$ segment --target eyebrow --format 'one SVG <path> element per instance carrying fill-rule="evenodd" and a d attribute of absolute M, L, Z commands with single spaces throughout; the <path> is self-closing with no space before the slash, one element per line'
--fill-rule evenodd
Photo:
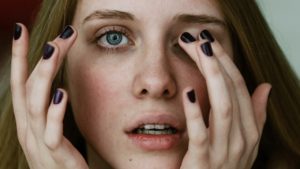
<path fill-rule="evenodd" d="M 84 23 L 91 20 L 96 19 L 116 19 L 127 20 L 131 20 L 131 21 L 135 20 L 135 19 L 134 15 L 130 14 L 131 13 L 115 10 L 101 10 L 103 11 L 98 10 L 96 11 L 95 11 L 86 17 L 83 21 L 83 23 Z"/>
<path fill-rule="evenodd" d="M 177 22 L 188 23 L 193 23 L 206 24 L 210 23 L 226 27 L 226 23 L 222 20 L 218 18 L 213 16 L 206 15 L 200 14 L 202 15 L 186 14 L 177 14 L 173 19 L 173 21 Z M 128 20 L 132 21 L 136 20 L 135 16 L 132 14 L 127 12 L 116 10 L 96 10 L 85 18 L 83 21 L 83 23 L 84 23 L 91 20 L 98 19 L 113 19 Z"/>
<path fill-rule="evenodd" d="M 203 14 L 199 15 L 187 14 L 178 14 L 180 15 L 176 15 L 173 20 L 177 21 L 178 22 L 187 23 L 191 23 L 208 24 L 214 24 L 226 27 L 226 22 L 216 17 Z"/>

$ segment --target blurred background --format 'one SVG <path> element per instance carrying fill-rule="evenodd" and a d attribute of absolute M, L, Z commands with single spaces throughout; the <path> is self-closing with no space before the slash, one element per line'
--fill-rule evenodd
<path fill-rule="evenodd" d="M 300 6 L 300 0 L 257 0 L 257 1 L 261 8 L 265 16 L 275 35 L 277 40 L 284 51 L 290 63 L 300 78 L 300 18 L 299 20 L 300 12 L 299 8 Z"/>
<path fill-rule="evenodd" d="M 300 0 L 257 0 L 273 31 L 276 37 L 287 56 L 291 64 L 298 74 L 299 78 L 300 76 L 300 21 L 299 17 L 300 13 L 299 6 L 300 8 Z M 10 57 L 10 51 L 13 28 L 15 22 L 21 22 L 25 24 L 30 27 L 40 5 L 41 0 L 6 0 L 0 2 L 0 70 L 3 65 L 5 58 Z"/>
<path fill-rule="evenodd" d="M 11 43 L 13 33 L 14 23 L 17 22 L 21 22 L 25 24 L 26 25 L 30 25 L 34 19 L 34 17 L 38 10 L 39 5 L 42 0 L 4 0 L 0 2 L 0 71 L 2 67 L 6 58 L 10 57 L 10 53 Z M 0 77 L 1 79 L 1 75 L 0 73 Z"/>

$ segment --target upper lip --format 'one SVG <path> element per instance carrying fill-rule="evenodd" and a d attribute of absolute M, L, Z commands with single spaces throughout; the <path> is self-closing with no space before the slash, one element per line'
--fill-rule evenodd
<path fill-rule="evenodd" d="M 172 113 L 168 113 L 156 112 L 151 111 L 153 112 L 143 113 L 142 113 L 134 117 L 131 121 L 125 128 L 125 132 L 127 133 L 131 133 L 136 129 L 140 127 L 145 124 L 164 124 L 168 125 L 173 128 L 180 132 L 184 131 L 185 127 L 185 123 L 179 117 Z"/>

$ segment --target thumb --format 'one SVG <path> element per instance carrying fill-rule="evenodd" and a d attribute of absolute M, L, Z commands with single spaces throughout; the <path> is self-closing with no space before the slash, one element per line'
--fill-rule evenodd
<path fill-rule="evenodd" d="M 263 127 L 266 120 L 267 113 L 266 112 L 267 108 L 267 104 L 270 92 L 272 87 L 271 84 L 267 83 L 262 83 L 264 84 L 260 84 L 255 90 L 252 96 L 252 102 L 255 114 L 255 116 L 260 134 L 262 131 Z"/>

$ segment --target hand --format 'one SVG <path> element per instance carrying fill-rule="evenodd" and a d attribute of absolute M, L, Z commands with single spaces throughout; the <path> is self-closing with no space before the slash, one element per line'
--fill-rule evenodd
<path fill-rule="evenodd" d="M 201 40 L 188 43 L 178 40 L 181 46 L 190 56 L 195 62 L 206 80 L 207 88 L 211 107 L 209 121 L 209 127 L 206 128 L 203 118 L 200 106 L 197 101 L 197 96 L 191 88 L 185 89 L 183 95 L 184 109 L 187 122 L 187 127 L 189 139 L 188 150 L 182 162 L 181 169 L 250 169 L 257 155 L 259 143 L 266 117 L 266 109 L 268 97 L 271 88 L 271 84 L 262 84 L 258 86 L 251 97 L 248 91 L 243 78 L 240 72 L 231 59 L 216 40 L 213 42 L 206 40 Z M 195 96 L 195 103 L 191 102 L 187 96 L 188 91 L 191 98 Z"/>
<path fill-rule="evenodd" d="M 49 97 L 52 82 L 62 62 L 64 57 L 76 38 L 77 34 L 71 27 L 59 37 L 48 43 L 45 47 L 43 56 L 39 61 L 32 73 L 28 77 L 28 65 L 27 60 L 28 46 L 28 31 L 24 25 L 18 24 L 19 31 L 15 36 L 13 43 L 12 53 L 11 78 L 11 85 L 14 113 L 16 121 L 18 138 L 25 155 L 30 168 L 35 169 L 87 169 L 88 167 L 84 159 L 76 149 L 63 135 L 63 121 L 67 100 L 67 93 L 62 89 L 58 89 L 49 107 Z"/>

